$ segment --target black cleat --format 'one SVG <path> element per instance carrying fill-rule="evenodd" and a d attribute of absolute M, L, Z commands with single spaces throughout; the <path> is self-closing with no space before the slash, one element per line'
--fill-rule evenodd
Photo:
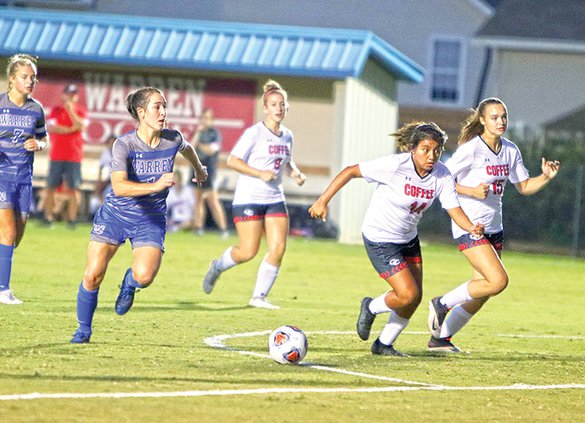
<path fill-rule="evenodd" d="M 376 316 L 369 309 L 369 305 L 374 298 L 368 297 L 364 297 L 361 301 L 360 313 L 357 320 L 356 326 L 358 334 L 361 340 L 368 340 L 370 335 L 371 328 Z"/>
<path fill-rule="evenodd" d="M 428 350 L 432 352 L 456 353 L 460 353 L 462 351 L 451 342 L 451 338 L 439 338 L 431 337 L 428 343 Z"/>
<path fill-rule="evenodd" d="M 431 334 L 434 338 L 439 338 L 442 325 L 449 310 L 447 307 L 440 302 L 441 297 L 435 297 L 429 302 L 429 306 L 428 327 Z"/>
<path fill-rule="evenodd" d="M 379 355 L 399 357 L 409 357 L 408 355 L 398 351 L 392 345 L 388 345 L 382 344 L 378 338 L 374 342 L 371 347 L 371 351 L 373 355 Z"/>

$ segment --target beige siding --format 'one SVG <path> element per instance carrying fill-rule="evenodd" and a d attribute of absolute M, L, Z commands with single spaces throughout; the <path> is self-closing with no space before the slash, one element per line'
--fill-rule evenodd
<path fill-rule="evenodd" d="M 583 94 L 585 90 L 585 80 L 582 75 L 585 68 L 585 55 L 506 51 L 500 51 L 497 55 L 489 85 L 484 96 L 498 96 L 508 105 L 510 117 L 510 123 L 531 126 L 538 126 L 571 112 L 583 105 Z"/>
<path fill-rule="evenodd" d="M 393 140 L 387 135 L 396 129 L 398 110 L 397 104 L 387 96 L 375 91 L 370 84 L 362 80 L 350 78 L 343 82 L 335 83 L 336 112 L 338 116 L 336 129 L 339 139 L 335 141 L 335 146 L 338 150 L 333 156 L 332 172 L 336 174 L 346 166 L 393 153 L 394 149 Z M 339 241 L 345 243 L 356 243 L 361 242 L 361 224 L 366 210 L 369 204 L 374 187 L 361 179 L 350 182 L 337 196 L 331 205 L 331 219 L 339 225 L 340 232 Z M 392 79 L 387 79 L 389 88 L 388 92 L 392 92 L 394 85 Z"/>

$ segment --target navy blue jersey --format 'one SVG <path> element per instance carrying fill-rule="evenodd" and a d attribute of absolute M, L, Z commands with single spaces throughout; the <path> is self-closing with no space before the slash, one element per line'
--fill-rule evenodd
<path fill-rule="evenodd" d="M 135 130 L 121 136 L 115 141 L 112 151 L 112 172 L 121 171 L 126 172 L 129 181 L 140 183 L 154 183 L 165 173 L 173 172 L 175 155 L 189 146 L 179 131 L 166 129 L 162 131 L 159 145 L 154 149 L 139 139 Z M 147 195 L 134 197 L 124 196 L 116 196 L 113 191 L 107 195 L 103 207 L 108 207 L 120 220 L 134 222 L 150 218 L 154 220 L 164 219 L 166 212 L 166 198 L 168 194 L 168 188 L 158 192 Z"/>
<path fill-rule="evenodd" d="M 19 107 L 9 100 L 7 93 L 2 93 L 0 97 L 0 180 L 24 184 L 32 183 L 32 170 L 35 153 L 25 150 L 23 142 L 32 137 L 40 140 L 47 135 L 45 124 L 45 116 L 42 106 L 34 99 L 28 98 L 23 106 Z"/>

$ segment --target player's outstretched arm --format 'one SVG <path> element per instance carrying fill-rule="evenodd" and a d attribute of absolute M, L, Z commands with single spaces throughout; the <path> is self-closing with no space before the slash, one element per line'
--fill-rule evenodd
<path fill-rule="evenodd" d="M 532 195 L 540 191 L 556 176 L 560 168 L 560 161 L 548 161 L 543 157 L 541 166 L 542 170 L 542 174 L 536 177 L 530 178 L 515 185 L 519 193 L 526 196 Z"/>
<path fill-rule="evenodd" d="M 309 209 L 308 211 L 312 218 L 320 218 L 324 221 L 326 221 L 327 213 L 328 212 L 327 207 L 329 202 L 338 191 L 352 179 L 362 177 L 362 175 L 358 164 L 349 166 L 344 169 L 334 178 L 330 184 L 321 195 Z"/>

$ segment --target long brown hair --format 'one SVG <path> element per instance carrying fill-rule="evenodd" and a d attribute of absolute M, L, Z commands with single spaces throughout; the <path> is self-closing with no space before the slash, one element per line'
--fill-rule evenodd
<path fill-rule="evenodd" d="M 480 118 L 484 117 L 485 109 L 488 105 L 497 104 L 501 104 L 507 111 L 507 108 L 503 101 L 498 98 L 490 97 L 481 101 L 476 109 L 472 109 L 472 113 L 467 118 L 464 123 L 460 134 L 458 140 L 459 145 L 463 144 L 477 136 L 482 134 L 484 130 L 484 126 L 480 123 Z"/>
<path fill-rule="evenodd" d="M 397 145 L 402 152 L 406 152 L 414 150 L 421 141 L 429 138 L 437 142 L 442 150 L 448 138 L 445 132 L 434 122 L 425 122 L 415 121 L 404 125 L 395 132 L 389 135 L 395 137 Z"/>

